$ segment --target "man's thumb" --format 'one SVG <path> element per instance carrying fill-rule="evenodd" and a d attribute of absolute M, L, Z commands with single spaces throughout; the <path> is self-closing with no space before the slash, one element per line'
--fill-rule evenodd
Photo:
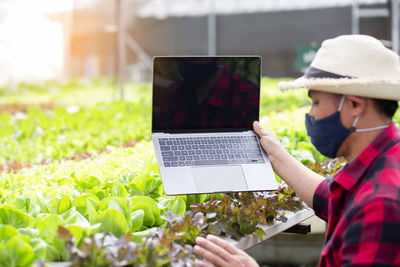
<path fill-rule="evenodd" d="M 253 128 L 257 135 L 261 136 L 260 137 L 268 135 L 268 133 L 265 129 L 261 127 L 260 123 L 257 121 L 256 120 L 253 124 Z"/>

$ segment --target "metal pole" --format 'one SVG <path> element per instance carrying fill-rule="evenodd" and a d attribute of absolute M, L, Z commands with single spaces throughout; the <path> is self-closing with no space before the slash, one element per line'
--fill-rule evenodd
<path fill-rule="evenodd" d="M 216 21 L 216 4 L 215 0 L 209 0 L 209 5 L 208 24 L 208 55 L 216 55 L 217 51 L 217 31 L 216 26 L 217 28 Z"/>
<path fill-rule="evenodd" d="M 125 49 L 124 35 L 123 24 L 123 18 L 122 14 L 123 6 L 123 0 L 117 0 L 117 6 L 118 12 L 117 10 L 118 18 L 118 51 L 119 59 L 118 57 L 119 63 L 119 82 L 120 96 L 120 100 L 123 101 L 124 99 L 124 82 L 125 60 L 125 54 L 126 56 Z"/>
<path fill-rule="evenodd" d="M 354 0 L 352 4 L 352 19 L 351 30 L 352 34 L 359 34 L 359 6 L 357 0 Z"/>
<path fill-rule="evenodd" d="M 150 57 L 133 37 L 127 33 L 124 32 L 124 39 L 127 45 L 132 51 L 138 55 L 138 56 L 143 62 L 147 68 L 151 71 L 152 69 L 152 61 L 151 57 Z"/>
<path fill-rule="evenodd" d="M 392 14 L 391 18 L 392 30 L 391 34 L 392 38 L 392 50 L 396 52 L 397 53 L 399 53 L 399 10 L 400 6 L 399 4 L 399 0 L 392 0 Z"/>

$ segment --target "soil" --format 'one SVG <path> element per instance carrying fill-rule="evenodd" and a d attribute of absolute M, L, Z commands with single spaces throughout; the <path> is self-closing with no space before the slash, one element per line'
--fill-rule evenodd
<path fill-rule="evenodd" d="M 56 106 L 56 104 L 52 102 L 47 102 L 45 103 L 36 104 L 28 103 L 30 104 L 16 103 L 6 103 L 0 104 L 0 113 L 5 112 L 7 112 L 13 115 L 19 112 L 26 113 L 29 107 L 36 107 L 41 109 L 50 110 L 55 108 Z"/>

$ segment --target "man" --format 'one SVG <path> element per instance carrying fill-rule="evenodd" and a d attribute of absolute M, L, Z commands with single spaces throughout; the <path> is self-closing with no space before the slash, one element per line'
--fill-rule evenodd
<path fill-rule="evenodd" d="M 305 120 L 307 132 L 314 146 L 323 154 L 331 158 L 343 156 L 348 163 L 331 179 L 327 179 L 314 173 L 296 160 L 283 149 L 277 137 L 260 127 L 258 122 L 254 122 L 254 130 L 261 137 L 260 141 L 270 160 L 275 172 L 290 185 L 307 204 L 315 210 L 316 215 L 328 222 L 326 237 L 320 260 L 320 266 L 354 266 L 377 265 L 400 266 L 400 132 L 392 121 L 400 99 L 400 65 L 398 55 L 386 48 L 377 40 L 369 36 L 349 35 L 326 40 L 316 55 L 310 67 L 304 76 L 294 81 L 281 83 L 279 89 L 308 88 L 312 103 L 311 109 Z M 207 239 L 198 237 L 194 252 L 217 266 L 257 266 L 257 263 L 242 251 L 214 236 L 208 236 Z M 199 266 L 208 266 L 203 261 Z"/>

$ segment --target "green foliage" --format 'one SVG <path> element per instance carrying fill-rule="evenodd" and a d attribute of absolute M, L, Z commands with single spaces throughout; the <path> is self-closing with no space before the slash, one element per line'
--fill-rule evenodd
<path fill-rule="evenodd" d="M 147 142 L 138 143 L 134 148 L 119 148 L 87 160 L 58 162 L 12 173 L 0 173 L 0 186 L 1 202 L 5 204 L 0 207 L 0 224 L 7 225 L 9 233 L 13 233 L 12 228 L 20 231 L 19 235 L 31 238 L 35 243 L 29 243 L 30 239 L 26 241 L 35 252 L 36 246 L 39 254 L 34 254 L 34 259 L 58 260 L 65 260 L 66 256 L 64 246 L 64 242 L 56 237 L 58 226 L 66 227 L 74 239 L 77 245 L 83 245 L 85 238 L 98 232 L 110 233 L 119 236 L 132 232 L 141 231 L 155 227 L 166 226 L 166 222 L 160 218 L 167 210 L 171 210 L 183 217 L 186 207 L 185 197 L 170 197 L 164 196 L 161 182 L 151 143 Z M 2 233 L 0 228 L 0 238 L 8 238 L 8 235 Z M 4 253 L 9 253 L 10 248 L 4 249 Z"/>
<path fill-rule="evenodd" d="M 120 236 L 124 234 L 128 233 L 129 229 L 130 229 L 127 221 L 124 215 L 119 211 L 111 208 L 101 212 L 94 218 L 93 223 L 99 223 L 102 225 L 101 226 L 98 230 L 101 232 L 112 233 L 119 237 Z"/>
<path fill-rule="evenodd" d="M 7 86 L 0 89 L 0 104 L 5 103 L 19 103 L 33 105 L 44 103 L 53 103 L 56 105 L 67 106 L 71 105 L 78 106 L 90 106 L 102 103 L 114 102 L 119 100 L 119 91 L 118 82 L 112 79 L 102 78 L 89 80 L 73 79 L 65 82 L 55 81 L 48 81 L 36 83 L 21 83 L 15 86 Z M 145 101 L 149 102 L 151 97 L 151 84 L 125 84 L 125 96 L 124 100 L 128 102 L 138 102 Z"/>
<path fill-rule="evenodd" d="M 64 159 L 83 152 L 90 153 L 121 145 L 130 141 L 150 138 L 150 106 L 148 102 L 134 103 L 116 103 L 98 104 L 92 107 L 72 107 L 68 108 L 58 107 L 50 111 L 46 111 L 36 108 L 29 108 L 26 115 L 12 116 L 6 113 L 0 113 L 0 163 L 7 161 L 14 161 L 26 163 L 35 163 L 46 162 L 56 159 Z"/>
<path fill-rule="evenodd" d="M 281 81 L 290 80 L 288 79 L 282 79 L 262 77 L 261 81 L 261 86 L 260 109 L 260 117 L 268 115 L 272 112 L 280 113 L 281 112 L 290 112 L 294 115 L 297 114 L 293 112 L 298 109 L 311 104 L 311 100 L 307 95 L 307 91 L 299 89 L 300 90 L 291 90 L 283 92 L 277 89 L 278 83 Z"/>

